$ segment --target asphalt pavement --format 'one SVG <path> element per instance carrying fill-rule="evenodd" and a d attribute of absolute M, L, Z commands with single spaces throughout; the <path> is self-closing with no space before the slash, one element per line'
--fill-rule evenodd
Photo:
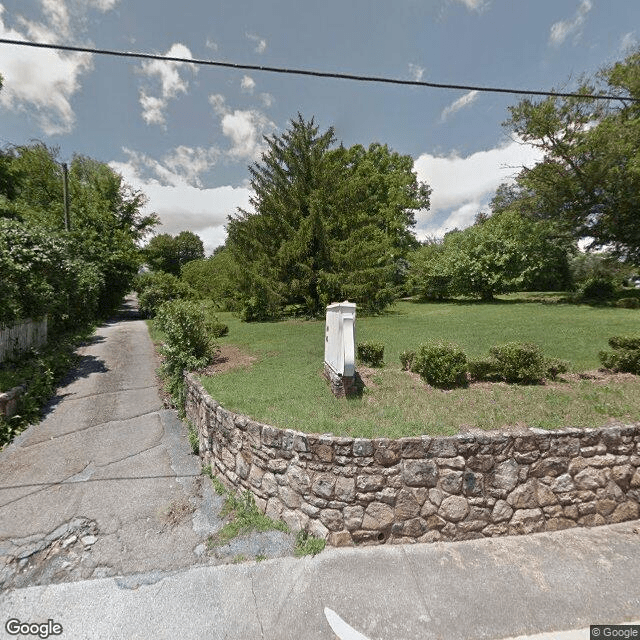
<path fill-rule="evenodd" d="M 291 540 L 271 531 L 266 537 L 242 540 L 219 555 L 207 552 L 205 539 L 223 525 L 219 517 L 221 501 L 200 471 L 199 460 L 190 453 L 185 426 L 160 401 L 154 372 L 158 364 L 144 322 L 137 317 L 132 299 L 121 314 L 98 330 L 92 340 L 80 349 L 81 364 L 60 389 L 41 424 L 32 426 L 0 454 L 0 638 L 56 637 L 74 639 L 209 639 L 294 638 L 355 640 L 544 638 L 562 640 L 588 640 L 591 624 L 627 624 L 640 621 L 640 522 L 532 535 L 446 543 L 329 549 L 315 557 L 293 558 Z M 230 562 L 252 556 L 237 550 L 277 557 L 262 561 Z"/>

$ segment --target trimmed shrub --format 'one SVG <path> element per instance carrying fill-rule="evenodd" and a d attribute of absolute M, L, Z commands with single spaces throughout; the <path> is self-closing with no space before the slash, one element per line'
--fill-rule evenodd
<path fill-rule="evenodd" d="M 466 355 L 457 344 L 440 341 L 433 341 L 428 343 L 424 343 L 419 346 L 413 360 L 412 370 L 420 375 L 422 379 L 432 386 L 442 388 L 449 388 L 466 385 L 467 379 L 467 367 L 468 363 Z"/>
<path fill-rule="evenodd" d="M 496 360 L 486 359 L 484 360 L 473 360 L 468 362 L 468 369 L 471 379 L 475 381 L 496 381 L 501 379 L 498 369 L 498 366 Z"/>
<path fill-rule="evenodd" d="M 616 307 L 620 308 L 633 309 L 640 309 L 640 302 L 637 298 L 627 297 L 624 298 L 620 298 L 616 303 Z"/>
<path fill-rule="evenodd" d="M 207 329 L 212 338 L 217 338 L 225 336 L 228 334 L 229 328 L 227 324 L 220 321 L 215 314 L 216 308 L 217 307 L 216 303 L 211 300 L 205 300 L 198 302 L 201 308 L 207 317 Z"/>
<path fill-rule="evenodd" d="M 609 344 L 614 351 L 610 352 L 604 351 L 599 352 L 599 357 L 604 367 L 613 371 L 631 373 L 636 375 L 640 375 L 640 336 L 614 336 L 609 339 Z"/>
<path fill-rule="evenodd" d="M 365 364 L 374 367 L 379 367 L 383 366 L 384 344 L 379 342 L 369 341 L 358 343 L 357 348 L 357 356 L 360 361 Z"/>
<path fill-rule="evenodd" d="M 402 368 L 402 370 L 407 371 L 412 370 L 412 364 L 415 357 L 415 350 L 406 350 L 400 353 L 400 361 Z"/>
<path fill-rule="evenodd" d="M 636 350 L 640 349 L 640 336 L 613 336 L 608 341 L 609 346 L 613 349 L 617 349 Z"/>
<path fill-rule="evenodd" d="M 498 373 L 507 383 L 532 384 L 538 383 L 544 378 L 546 371 L 544 358 L 538 345 L 527 343 L 511 342 L 501 345 L 497 345 L 490 348 L 490 354 L 495 359 Z"/>
<path fill-rule="evenodd" d="M 568 372 L 570 368 L 570 364 L 568 361 L 555 358 L 545 359 L 546 376 L 554 381 L 558 375 L 563 374 Z"/>
<path fill-rule="evenodd" d="M 599 276 L 588 279 L 582 287 L 580 291 L 581 297 L 584 300 L 606 301 L 614 297 L 616 289 L 614 282 L 610 278 Z"/>
<path fill-rule="evenodd" d="M 605 368 L 617 372 L 622 372 L 631 373 L 636 375 L 640 375 L 640 350 L 635 350 L 621 349 L 613 352 L 601 351 L 599 355 L 601 362 Z"/>

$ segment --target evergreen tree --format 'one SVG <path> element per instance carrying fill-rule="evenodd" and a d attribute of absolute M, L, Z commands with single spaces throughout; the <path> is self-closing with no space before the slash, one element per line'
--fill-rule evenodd
<path fill-rule="evenodd" d="M 429 207 L 429 188 L 417 182 L 411 158 L 390 152 L 386 146 L 374 144 L 367 151 L 362 146 L 330 148 L 335 141 L 333 127 L 321 134 L 313 119 L 307 123 L 300 114 L 283 135 L 266 137 L 267 148 L 260 163 L 250 166 L 253 212 L 241 210 L 229 219 L 227 246 L 242 272 L 240 287 L 244 319 L 263 319 L 277 315 L 288 306 L 294 306 L 311 315 L 318 315 L 330 301 L 348 298 L 371 310 L 380 310 L 392 301 L 397 292 L 397 275 L 409 249 L 415 242 L 411 229 L 415 224 L 414 210 Z"/>

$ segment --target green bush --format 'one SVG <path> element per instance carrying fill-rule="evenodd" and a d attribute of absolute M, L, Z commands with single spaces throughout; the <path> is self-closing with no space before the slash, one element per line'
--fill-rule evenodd
<path fill-rule="evenodd" d="M 422 379 L 432 386 L 443 388 L 450 388 L 466 384 L 467 380 L 466 376 L 468 363 L 466 355 L 458 345 L 442 341 L 435 341 L 421 344 L 418 348 L 413 361 L 412 370 L 420 375 Z"/>
<path fill-rule="evenodd" d="M 558 375 L 563 374 L 568 372 L 570 368 L 570 364 L 568 361 L 555 358 L 545 359 L 546 376 L 554 381 Z"/>
<path fill-rule="evenodd" d="M 415 350 L 406 350 L 400 353 L 400 361 L 402 368 L 402 370 L 407 371 L 412 370 L 412 366 L 415 355 Z"/>
<path fill-rule="evenodd" d="M 640 336 L 612 336 L 608 341 L 609 346 L 613 349 L 617 349 L 636 350 L 640 349 Z"/>
<path fill-rule="evenodd" d="M 161 305 L 169 301 L 179 299 L 191 299 L 195 296 L 193 290 L 187 285 L 181 282 L 175 275 L 163 272 L 157 272 L 143 276 L 138 281 L 138 286 L 142 286 L 141 292 L 139 296 L 139 308 L 146 316 L 151 317 L 155 316 Z"/>
<path fill-rule="evenodd" d="M 237 311 L 241 308 L 237 300 L 239 278 L 237 265 L 229 251 L 225 249 L 220 249 L 212 256 L 204 260 L 194 260 L 183 265 L 181 271 L 181 280 L 190 286 L 202 297 L 214 300 L 220 309 L 226 311 Z"/>
<path fill-rule="evenodd" d="M 38 318 L 48 314 L 50 330 L 75 330 L 95 319 L 101 309 L 100 303 L 111 283 L 106 277 L 104 266 L 97 260 L 90 260 L 83 256 L 79 243 L 70 236 L 14 220 L 0 219 L 0 324 L 9 324 L 27 317 Z"/>
<path fill-rule="evenodd" d="M 468 362 L 468 369 L 471 379 L 478 382 L 481 381 L 496 381 L 502 379 L 498 371 L 498 366 L 496 360 L 486 359 L 482 359 L 480 360 L 472 360 Z"/>
<path fill-rule="evenodd" d="M 531 384 L 539 383 L 546 375 L 545 362 L 540 349 L 538 345 L 527 343 L 512 342 L 501 345 L 497 345 L 490 348 L 490 354 L 495 359 L 498 373 L 507 383 Z"/>
<path fill-rule="evenodd" d="M 613 371 L 631 373 L 636 375 L 640 375 L 640 336 L 615 336 L 610 338 L 608 342 L 610 346 L 614 351 L 610 352 L 602 351 L 599 354 L 600 360 L 604 367 Z"/>
<path fill-rule="evenodd" d="M 605 301 L 610 299 L 615 296 L 616 287 L 613 281 L 609 278 L 601 276 L 597 276 L 588 279 L 581 288 L 580 293 L 583 300 Z"/>
<path fill-rule="evenodd" d="M 204 300 L 199 302 L 200 306 L 207 317 L 207 329 L 209 332 L 211 337 L 216 338 L 222 337 L 228 335 L 229 328 L 227 324 L 220 321 L 215 314 L 216 308 L 216 304 L 211 300 Z"/>
<path fill-rule="evenodd" d="M 600 359 L 604 367 L 613 371 L 631 373 L 636 375 L 640 375 L 640 350 L 621 349 L 614 352 L 601 351 L 599 354 Z"/>
<path fill-rule="evenodd" d="M 249 293 L 251 294 L 246 296 L 240 306 L 239 314 L 242 321 L 249 322 L 262 322 L 272 320 L 278 318 L 280 314 L 280 300 L 278 295 L 270 286 L 266 279 L 255 278 L 249 285 Z"/>
<path fill-rule="evenodd" d="M 213 336 L 212 326 L 217 320 L 207 315 L 200 304 L 190 301 L 177 299 L 166 302 L 158 310 L 154 321 L 159 329 L 165 334 L 166 340 L 160 350 L 165 359 L 160 371 L 165 378 L 174 404 L 182 411 L 184 403 L 184 371 L 195 370 L 206 366 L 211 362 L 217 345 Z"/>
<path fill-rule="evenodd" d="M 357 344 L 357 356 L 360 361 L 365 364 L 374 367 L 380 367 L 383 365 L 384 347 L 383 343 L 371 341 L 365 341 Z"/>
<path fill-rule="evenodd" d="M 140 296 L 146 289 L 152 285 L 157 274 L 155 272 L 147 271 L 145 272 L 139 273 L 134 277 L 132 285 L 133 290 Z"/>
<path fill-rule="evenodd" d="M 616 305 L 618 308 L 635 309 L 640 309 L 640 302 L 637 298 L 629 297 L 624 297 L 626 298 L 621 298 L 617 300 Z"/>

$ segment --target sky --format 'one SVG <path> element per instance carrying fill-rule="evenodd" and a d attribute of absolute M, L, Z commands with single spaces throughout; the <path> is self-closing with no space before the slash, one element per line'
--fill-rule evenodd
<path fill-rule="evenodd" d="M 323 132 L 332 125 L 338 142 L 348 145 L 378 142 L 413 158 L 417 177 L 432 187 L 431 208 L 417 213 L 416 235 L 421 239 L 441 236 L 448 230 L 470 226 L 479 211 L 486 210 L 497 186 L 540 159 L 537 151 L 518 140 L 502 125 L 519 96 L 468 91 L 384 85 L 219 68 L 32 49 L 0 43 L 0 73 L 5 79 L 0 95 L 0 145 L 24 144 L 35 139 L 58 148 L 61 161 L 69 161 L 76 152 L 105 162 L 148 197 L 147 212 L 156 212 L 163 223 L 156 232 L 176 234 L 187 229 L 201 236 L 208 254 L 225 240 L 225 222 L 239 207 L 248 208 L 250 189 L 248 168 L 264 150 L 263 136 L 283 133 L 298 113 L 317 122 Z M 258 65 L 421 80 L 440 83 L 571 91 L 582 79 L 627 56 L 640 41 L 640 2 L 636 0 L 270 0 L 134 0 L 0 0 L 0 37 Z"/>

